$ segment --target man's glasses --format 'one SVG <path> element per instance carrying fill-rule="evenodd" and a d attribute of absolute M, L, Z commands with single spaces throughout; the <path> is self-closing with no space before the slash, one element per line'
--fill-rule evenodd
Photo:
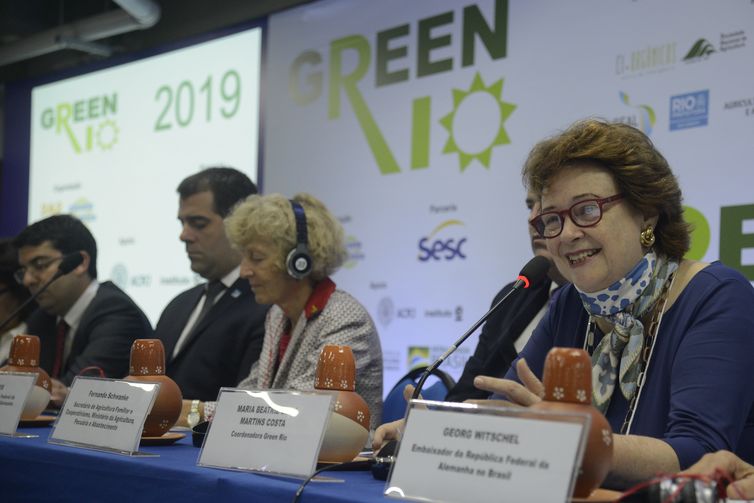
<path fill-rule="evenodd" d="M 63 256 L 53 258 L 45 257 L 37 257 L 30 262 L 28 266 L 20 268 L 14 272 L 14 277 L 19 284 L 23 284 L 24 278 L 27 272 L 31 273 L 37 276 L 49 269 L 51 265 L 62 260 Z"/>
<path fill-rule="evenodd" d="M 617 194 L 606 198 L 583 200 L 576 203 L 566 210 L 545 212 L 538 215 L 529 221 L 530 225 L 535 229 L 540 236 L 547 239 L 556 237 L 560 235 L 563 229 L 565 221 L 565 217 L 569 216 L 572 222 L 579 227 L 591 227 L 599 223 L 604 212 L 603 207 L 607 203 L 619 200 L 624 198 L 624 194 Z"/>

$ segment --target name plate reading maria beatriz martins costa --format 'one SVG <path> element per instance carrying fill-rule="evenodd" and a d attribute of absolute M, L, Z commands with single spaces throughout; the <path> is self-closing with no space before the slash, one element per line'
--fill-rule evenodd
<path fill-rule="evenodd" d="M 588 431 L 590 418 L 587 414 L 556 414 L 550 412 L 425 401 L 412 401 L 395 462 L 384 493 L 393 497 L 454 502 L 473 501 L 518 501 L 559 502 L 568 501 L 584 444 L 584 432 Z"/>
<path fill-rule="evenodd" d="M 48 442 L 133 455 L 138 454 L 138 448 L 145 419 L 150 410 L 159 389 L 159 383 L 130 382 L 121 380 L 86 377 L 75 377 Z"/>
<path fill-rule="evenodd" d="M 292 391 L 253 391 L 223 388 L 220 393 L 214 415 L 200 454 L 198 464 L 202 466 L 261 472 L 300 477 L 307 477 L 315 470 L 317 457 L 332 407 L 333 395 Z"/>

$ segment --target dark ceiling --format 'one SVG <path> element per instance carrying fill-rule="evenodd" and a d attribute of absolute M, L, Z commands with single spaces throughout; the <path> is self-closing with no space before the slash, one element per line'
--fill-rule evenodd
<path fill-rule="evenodd" d="M 261 17 L 312 0 L 153 0 L 161 9 L 160 20 L 151 28 L 128 32 L 98 41 L 113 49 L 113 55 L 147 49 L 227 26 Z M 0 49 L 32 35 L 52 29 L 68 23 L 120 9 L 116 3 L 110 0 L 0 0 Z M 70 49 L 65 49 L 0 66 L 0 86 L 7 81 L 30 78 L 102 60 L 102 57 Z"/>

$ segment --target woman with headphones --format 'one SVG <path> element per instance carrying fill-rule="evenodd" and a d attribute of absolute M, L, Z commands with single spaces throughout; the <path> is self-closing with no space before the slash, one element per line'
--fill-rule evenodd
<path fill-rule="evenodd" d="M 279 194 L 251 196 L 238 206 L 226 220 L 226 231 L 232 243 L 242 252 L 241 277 L 248 280 L 258 303 L 272 305 L 266 319 L 263 345 L 259 360 L 253 364 L 249 377 L 239 384 L 239 388 L 313 390 L 316 369 L 321 349 L 326 345 L 348 345 L 354 354 L 356 366 L 356 390 L 370 407 L 372 431 L 380 424 L 382 407 L 382 353 L 376 328 L 366 309 L 351 295 L 338 289 L 330 277 L 342 264 L 347 257 L 342 226 L 320 201 L 308 194 L 299 194 L 290 200 Z"/>

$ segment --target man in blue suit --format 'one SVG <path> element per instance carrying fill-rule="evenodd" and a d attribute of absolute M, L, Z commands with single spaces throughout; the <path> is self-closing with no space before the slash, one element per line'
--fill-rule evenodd
<path fill-rule="evenodd" d="M 247 281 L 239 278 L 240 253 L 231 246 L 226 235 L 223 220 L 236 204 L 257 191 L 256 187 L 246 175 L 232 168 L 216 167 L 203 170 L 183 180 L 178 187 L 179 199 L 178 218 L 182 226 L 180 240 L 184 242 L 192 270 L 208 281 L 180 294 L 170 302 L 161 315 L 154 334 L 165 345 L 167 374 L 181 387 L 184 398 L 205 401 L 216 400 L 220 387 L 233 387 L 249 374 L 251 365 L 258 357 L 263 339 L 266 308 L 257 304 Z"/>

